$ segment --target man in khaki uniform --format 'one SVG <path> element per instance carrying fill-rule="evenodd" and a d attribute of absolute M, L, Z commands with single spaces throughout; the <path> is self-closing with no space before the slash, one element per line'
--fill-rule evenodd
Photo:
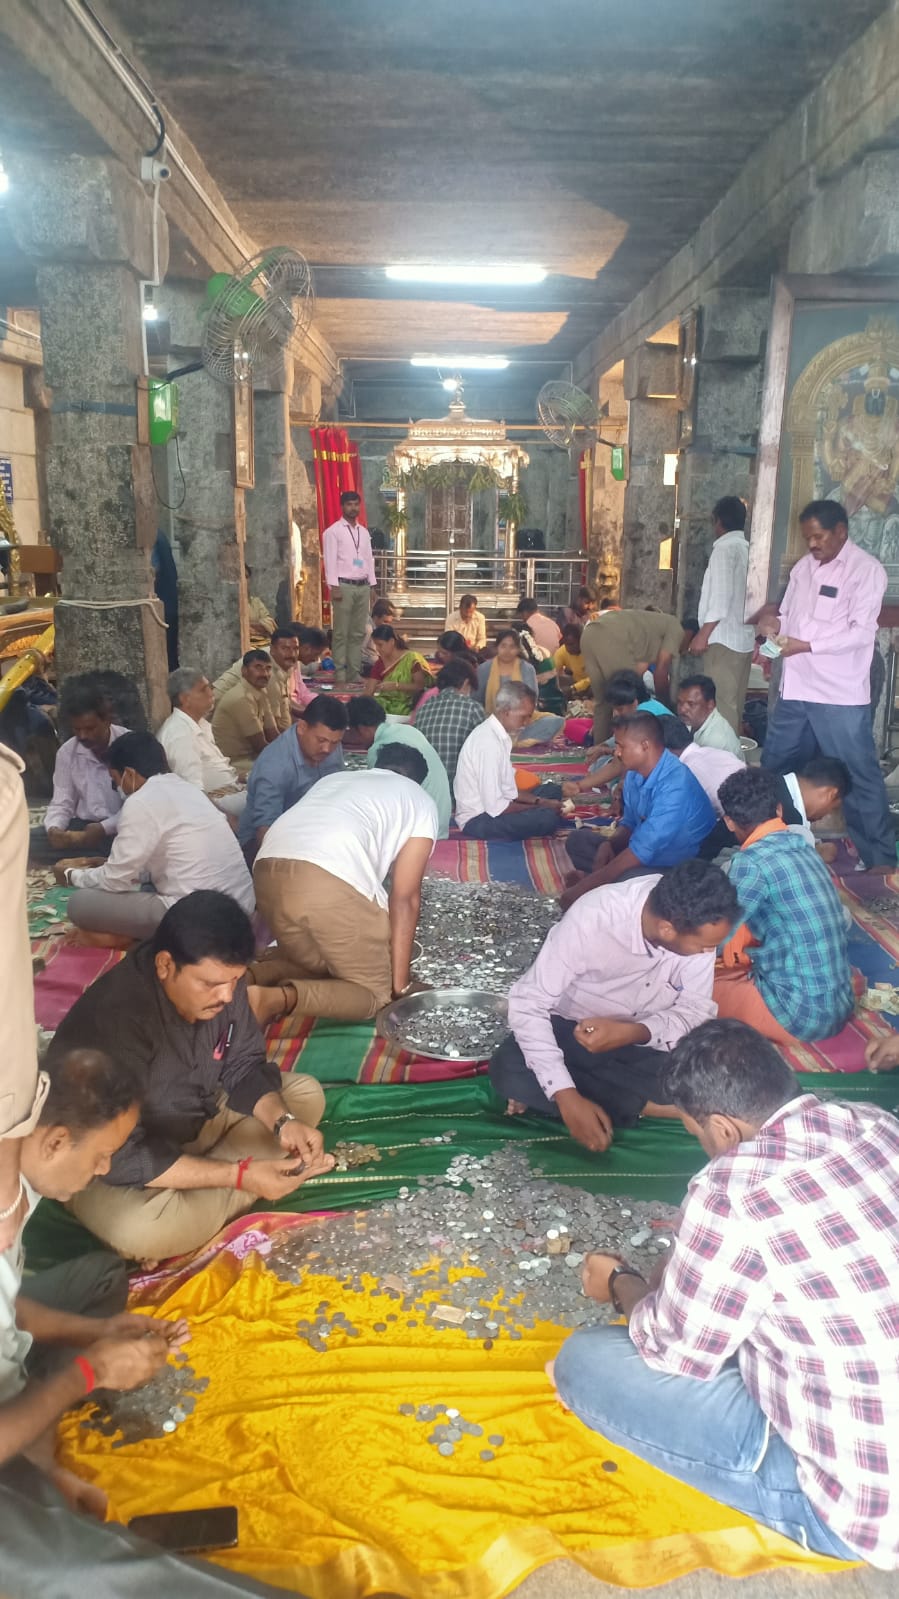
<path fill-rule="evenodd" d="M 300 641 L 292 630 L 276 629 L 273 633 L 266 652 L 271 661 L 272 669 L 267 691 L 275 724 L 279 732 L 285 732 L 292 724 L 290 705 L 290 685 L 292 674 L 297 665 L 300 655 Z M 214 682 L 216 704 L 230 690 L 242 682 L 243 659 L 239 659 Z"/>
<path fill-rule="evenodd" d="M 273 716 L 268 691 L 273 663 L 264 651 L 253 648 L 243 656 L 240 682 L 226 691 L 216 705 L 212 721 L 213 734 L 218 747 L 240 774 L 248 773 L 257 755 L 278 736 L 278 729 Z"/>
<path fill-rule="evenodd" d="M 654 666 L 655 696 L 666 704 L 669 700 L 672 662 L 690 639 L 679 620 L 670 614 L 637 609 L 623 609 L 609 612 L 583 630 L 581 649 L 595 702 L 594 723 L 594 741 L 603 742 L 610 734 L 612 709 L 604 700 L 605 685 L 614 672 L 624 669 L 634 670 L 641 676 L 650 664 Z"/>
<path fill-rule="evenodd" d="M 26 868 L 29 836 L 27 808 L 22 780 L 23 764 L 12 750 L 0 743 L 0 903 L 5 911 L 0 922 L 0 957 L 4 981 L 4 1002 L 0 1012 L 0 1255 L 10 1246 L 20 1231 L 27 1204 L 20 1182 L 20 1140 L 34 1129 L 48 1091 L 47 1076 L 38 1073 L 33 995 L 32 968 L 26 911 Z"/>

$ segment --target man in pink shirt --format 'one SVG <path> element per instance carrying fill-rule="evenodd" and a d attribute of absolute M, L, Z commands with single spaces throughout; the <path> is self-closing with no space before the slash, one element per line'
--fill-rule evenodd
<path fill-rule="evenodd" d="M 342 517 L 323 531 L 322 537 L 324 566 L 333 612 L 332 650 L 336 682 L 353 681 L 359 677 L 364 636 L 370 610 L 370 596 L 376 582 L 369 530 L 359 520 L 361 500 L 357 493 L 348 491 L 341 495 Z"/>
<path fill-rule="evenodd" d="M 536 643 L 554 655 L 561 643 L 561 632 L 556 622 L 550 617 L 541 612 L 535 599 L 526 597 L 521 599 L 517 607 L 517 615 L 522 618 Z"/>
<path fill-rule="evenodd" d="M 494 1055 L 489 1068 L 492 1084 L 514 1114 L 529 1109 L 565 1122 L 573 1138 L 600 1153 L 610 1146 L 614 1126 L 633 1126 L 642 1113 L 665 1113 L 659 1079 L 672 1047 L 688 1032 L 716 1014 L 712 993 L 716 947 L 726 938 L 739 914 L 736 892 L 723 872 L 710 862 L 689 859 L 660 876 L 644 877 L 595 889 L 579 900 L 550 932 L 533 966 L 513 986 L 508 997 L 511 1033 Z"/>
<path fill-rule="evenodd" d="M 843 800 L 847 827 L 866 869 L 896 868 L 896 846 L 885 786 L 874 743 L 870 699 L 870 670 L 887 575 L 882 563 L 849 540 L 848 515 L 844 507 L 833 500 L 811 501 L 798 519 L 809 552 L 794 565 L 782 603 L 766 605 L 759 614 L 760 629 L 777 642 L 783 661 L 780 697 L 770 722 L 760 764 L 781 775 L 799 769 L 820 753 L 843 761 L 851 773 L 851 788 Z"/>

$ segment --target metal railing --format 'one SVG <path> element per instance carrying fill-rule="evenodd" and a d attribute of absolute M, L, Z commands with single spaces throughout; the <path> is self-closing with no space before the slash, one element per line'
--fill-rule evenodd
<path fill-rule="evenodd" d="M 478 550 L 457 548 L 442 550 L 408 550 L 400 557 L 393 551 L 374 552 L 379 594 L 392 597 L 406 610 L 442 611 L 448 617 L 455 612 L 460 597 L 468 591 L 476 594 L 483 614 L 509 613 L 521 595 L 532 595 L 544 609 L 568 606 L 580 586 L 586 581 L 587 561 L 585 552 L 523 552 L 510 557 Z"/>

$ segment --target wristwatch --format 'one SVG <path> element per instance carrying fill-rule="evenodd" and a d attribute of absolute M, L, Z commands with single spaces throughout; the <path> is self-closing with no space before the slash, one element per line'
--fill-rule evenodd
<path fill-rule="evenodd" d="M 272 1129 L 273 1135 L 278 1138 L 284 1125 L 289 1122 L 294 1122 L 299 1119 L 289 1112 L 281 1115 L 276 1121 Z"/>
<path fill-rule="evenodd" d="M 637 1269 L 624 1265 L 619 1265 L 614 1268 L 608 1279 L 608 1290 L 611 1303 L 617 1314 L 622 1315 L 626 1314 L 615 1290 L 615 1284 L 617 1279 L 623 1276 L 633 1277 L 645 1284 L 646 1280 Z"/>

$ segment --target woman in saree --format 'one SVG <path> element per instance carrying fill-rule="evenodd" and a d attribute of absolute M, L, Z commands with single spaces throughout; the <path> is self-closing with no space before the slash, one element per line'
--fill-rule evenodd
<path fill-rule="evenodd" d="M 503 680 L 508 678 L 525 683 L 537 697 L 538 693 L 537 675 L 533 665 L 523 657 L 519 635 L 513 628 L 498 633 L 496 640 L 496 653 L 493 659 L 482 664 L 478 669 L 478 686 L 475 696 L 484 707 L 489 717 L 493 712 L 497 692 Z M 521 736 L 522 740 L 551 740 L 563 728 L 563 717 L 536 712 Z"/>
<path fill-rule="evenodd" d="M 391 626 L 385 624 L 372 629 L 372 644 L 377 653 L 378 660 L 365 683 L 364 692 L 372 694 L 388 714 L 408 716 L 422 693 L 433 684 L 433 677 L 423 656 L 410 648 Z"/>

